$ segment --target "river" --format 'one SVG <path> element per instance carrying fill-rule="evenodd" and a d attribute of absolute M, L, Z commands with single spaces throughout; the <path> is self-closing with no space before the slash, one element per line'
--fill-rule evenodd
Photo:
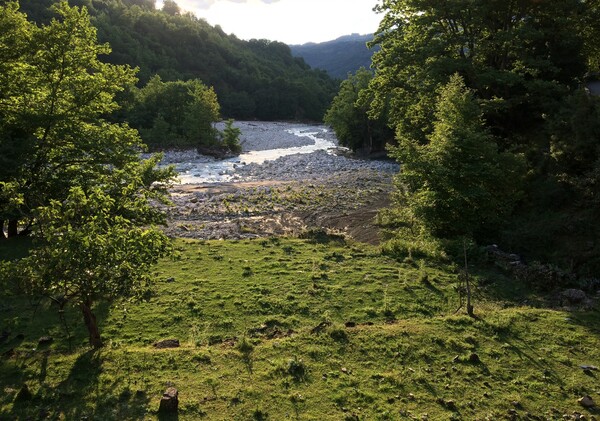
<path fill-rule="evenodd" d="M 333 133 L 323 125 L 315 125 L 273 122 L 236 122 L 235 126 L 241 130 L 240 140 L 244 150 L 239 156 L 224 160 L 217 160 L 199 155 L 193 151 L 181 152 L 166 152 L 164 163 L 174 165 L 179 175 L 179 183 L 184 184 L 195 184 L 240 181 L 244 178 L 236 172 L 248 164 L 261 165 L 268 161 L 273 161 L 285 156 L 314 153 L 318 151 L 330 151 L 337 148 L 337 142 Z"/>

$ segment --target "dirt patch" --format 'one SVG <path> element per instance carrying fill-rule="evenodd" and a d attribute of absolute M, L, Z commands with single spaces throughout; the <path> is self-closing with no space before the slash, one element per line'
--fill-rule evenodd
<path fill-rule="evenodd" d="M 172 190 L 172 199 L 176 206 L 168 209 L 169 225 L 166 230 L 168 234 L 180 237 L 207 239 L 234 239 L 276 236 L 296 236 L 309 229 L 323 229 L 343 234 L 357 241 L 377 244 L 379 240 L 378 230 L 375 221 L 378 210 L 389 204 L 389 195 L 391 187 L 391 177 L 374 171 L 360 171 L 349 176 L 345 173 L 324 179 L 305 181 L 282 181 L 276 180 L 175 186 Z"/>
<path fill-rule="evenodd" d="M 376 218 L 380 209 L 390 205 L 389 192 L 377 193 L 379 197 L 353 211 L 322 211 L 316 210 L 305 212 L 299 212 L 298 216 L 303 222 L 305 226 L 310 227 L 324 228 L 333 231 L 342 233 L 351 238 L 357 241 L 377 245 L 380 239 L 378 227 L 376 223 Z"/>

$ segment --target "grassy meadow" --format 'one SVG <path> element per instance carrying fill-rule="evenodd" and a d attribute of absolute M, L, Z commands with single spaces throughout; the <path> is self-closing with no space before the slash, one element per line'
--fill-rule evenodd
<path fill-rule="evenodd" d="M 521 419 L 558 420 L 577 411 L 589 419 L 599 418 L 598 411 L 582 408 L 576 400 L 587 394 L 600 403 L 600 371 L 582 371 L 581 365 L 600 366 L 599 311 L 575 312 L 544 308 L 542 297 L 528 294 L 522 286 L 490 268 L 476 267 L 475 320 L 458 311 L 457 270 L 410 260 L 399 262 L 384 256 L 377 247 L 356 243 L 275 238 L 238 241 L 176 240 L 176 254 L 154 268 L 155 292 L 143 302 L 120 302 L 95 308 L 106 347 L 90 352 L 80 314 L 69 307 L 62 317 L 50 300 L 34 300 L 15 293 L 14 285 L 1 285 L 0 333 L 9 333 L 0 344 L 0 419 L 115 420 L 194 419 L 225 420 L 476 420 Z M 169 385 L 179 389 L 179 416 L 168 418 L 157 413 L 161 395 Z M 180 348 L 158 350 L 152 344 L 163 339 L 179 339 Z M 17 257 L 12 240 L 0 245 L 2 256 Z M 39 345 L 39 337 L 52 336 L 52 343 Z"/>

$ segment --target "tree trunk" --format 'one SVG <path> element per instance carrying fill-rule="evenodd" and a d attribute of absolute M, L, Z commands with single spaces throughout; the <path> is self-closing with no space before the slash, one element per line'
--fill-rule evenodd
<path fill-rule="evenodd" d="M 5 222 L 4 220 L 0 220 L 0 240 L 6 239 L 6 236 L 4 232 L 4 226 Z"/>
<path fill-rule="evenodd" d="M 89 336 L 89 340 L 90 346 L 96 349 L 102 347 L 103 345 L 98 328 L 95 315 L 91 312 L 91 302 L 88 302 L 80 304 L 85 324 L 88 330 Z"/>
<path fill-rule="evenodd" d="M 471 317 L 475 318 L 474 312 L 474 308 L 471 302 L 471 295 L 470 278 L 469 273 L 467 256 L 466 239 L 463 239 L 464 254 L 465 274 L 466 289 L 467 301 L 467 314 Z"/>
<path fill-rule="evenodd" d="M 8 238 L 16 237 L 18 234 L 18 220 L 16 219 L 10 219 L 8 223 L 8 228 L 7 235 L 8 233 Z"/>

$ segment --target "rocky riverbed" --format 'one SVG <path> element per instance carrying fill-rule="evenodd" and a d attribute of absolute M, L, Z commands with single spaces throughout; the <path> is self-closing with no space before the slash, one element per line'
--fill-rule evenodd
<path fill-rule="evenodd" d="M 330 131 L 321 126 L 280 123 L 235 123 L 242 131 L 242 144 L 247 151 L 264 151 L 268 155 L 275 150 L 285 150 L 282 156 L 264 161 L 245 163 L 242 156 L 220 172 L 223 181 L 181 184 L 173 187 L 171 195 L 174 206 L 168 208 L 169 224 L 165 231 L 172 236 L 203 239 L 232 239 L 253 238 L 277 235 L 299 235 L 307 230 L 318 229 L 338 233 L 364 242 L 377 243 L 378 236 L 374 221 L 378 210 L 388 204 L 392 176 L 398 171 L 398 165 L 392 161 L 364 160 L 346 156 L 347 152 L 337 148 L 335 138 Z M 187 171 L 201 171 L 203 164 L 215 165 L 215 161 L 189 152 L 166 152 L 164 163 L 187 165 Z M 329 142 L 326 149 L 287 155 L 288 148 L 309 147 L 323 140 Z"/>

